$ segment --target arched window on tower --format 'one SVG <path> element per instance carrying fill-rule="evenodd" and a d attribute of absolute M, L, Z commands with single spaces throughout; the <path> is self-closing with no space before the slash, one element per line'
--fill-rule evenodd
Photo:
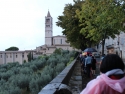
<path fill-rule="evenodd" d="M 46 22 L 50 22 L 50 19 L 46 19 Z"/>
<path fill-rule="evenodd" d="M 50 25 L 46 25 L 46 27 L 50 27 Z"/>

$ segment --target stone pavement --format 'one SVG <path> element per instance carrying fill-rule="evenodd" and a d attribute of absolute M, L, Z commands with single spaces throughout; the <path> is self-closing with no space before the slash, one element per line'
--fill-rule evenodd
<path fill-rule="evenodd" d="M 80 94 L 80 93 L 82 89 L 82 81 L 81 70 L 81 66 L 79 61 L 77 61 L 77 63 L 75 67 L 74 71 L 69 82 L 69 87 L 71 88 L 72 94 Z"/>
<path fill-rule="evenodd" d="M 83 75 L 82 78 L 83 76 L 82 85 L 83 90 L 84 89 L 89 81 L 95 79 L 100 73 L 99 68 L 99 64 L 97 62 L 96 68 L 95 75 L 94 75 L 90 78 L 87 77 Z"/>
<path fill-rule="evenodd" d="M 87 78 L 86 75 L 85 77 L 81 71 L 81 66 L 79 61 L 77 61 L 77 63 L 75 67 L 74 71 L 71 78 L 69 82 L 69 87 L 71 88 L 72 94 L 80 94 L 80 93 L 86 86 L 89 81 L 95 78 L 99 75 L 99 68 L 97 63 L 96 74 L 96 75 L 91 78 Z"/>

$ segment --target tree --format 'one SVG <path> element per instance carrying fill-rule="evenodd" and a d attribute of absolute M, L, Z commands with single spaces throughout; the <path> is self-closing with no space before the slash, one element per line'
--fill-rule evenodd
<path fill-rule="evenodd" d="M 11 46 L 13 47 L 10 47 L 4 50 L 7 51 L 18 51 L 20 49 L 17 47 Z"/>
<path fill-rule="evenodd" d="M 30 53 L 27 55 L 29 63 L 32 59 L 33 61 L 33 52 L 29 52 Z"/>
<path fill-rule="evenodd" d="M 67 42 L 69 42 L 72 47 L 83 50 L 84 49 L 88 46 L 91 46 L 92 43 L 95 43 L 91 41 L 89 37 L 88 39 L 85 34 L 84 36 L 81 32 L 80 34 L 80 30 L 84 27 L 79 25 L 81 24 L 79 21 L 79 19 L 77 15 L 76 14 L 76 10 L 79 10 L 77 9 L 81 10 L 82 7 L 81 7 L 84 2 L 85 1 L 75 0 L 73 5 L 71 4 L 66 4 L 65 8 L 64 6 L 64 11 L 62 16 L 58 16 L 58 22 L 56 22 L 56 25 L 61 27 L 63 29 L 62 33 L 67 37 Z"/>
<path fill-rule="evenodd" d="M 26 60 L 24 60 L 23 63 L 26 63 Z"/>
<path fill-rule="evenodd" d="M 98 43 L 99 43 L 101 39 L 102 41 L 102 55 L 104 52 L 105 38 L 108 38 L 110 36 L 111 38 L 115 38 L 115 35 L 120 33 L 121 30 L 124 30 L 123 24 L 125 16 L 124 14 L 124 10 L 123 6 L 124 0 L 85 0 L 85 2 L 82 6 L 82 10 L 78 11 L 77 12 L 78 17 L 79 17 L 81 24 L 82 22 L 81 26 L 83 27 L 80 32 L 84 35 L 86 35 L 86 33 L 88 33 L 86 37 L 88 37 L 97 42 Z"/>
<path fill-rule="evenodd" d="M 28 59 L 28 61 L 29 63 L 32 59 L 31 55 L 32 57 L 31 52 L 27 55 Z"/>
<path fill-rule="evenodd" d="M 18 76 L 20 76 L 17 83 L 17 86 L 21 88 L 22 89 L 27 88 L 28 91 L 29 89 L 29 84 L 31 80 L 31 78 L 27 75 L 21 74 Z"/>
<path fill-rule="evenodd" d="M 58 49 L 57 47 L 53 53 L 60 54 L 61 54 L 62 49 L 60 48 Z"/>

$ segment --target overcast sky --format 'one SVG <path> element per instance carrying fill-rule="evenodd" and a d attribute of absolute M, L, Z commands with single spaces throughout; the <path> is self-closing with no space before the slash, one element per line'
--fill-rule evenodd
<path fill-rule="evenodd" d="M 53 18 L 53 35 L 62 35 L 62 30 L 60 27 L 56 26 L 57 18 L 60 15 L 62 15 L 63 10 L 65 6 L 65 4 L 72 3 L 73 3 L 73 0 L 0 0 L 0 51 L 2 51 L 12 46 L 16 46 L 17 47 L 21 50 L 29 50 L 34 49 L 38 46 L 44 45 L 45 43 L 45 22 L 45 15 L 46 17 L 49 9 L 51 15 Z"/>

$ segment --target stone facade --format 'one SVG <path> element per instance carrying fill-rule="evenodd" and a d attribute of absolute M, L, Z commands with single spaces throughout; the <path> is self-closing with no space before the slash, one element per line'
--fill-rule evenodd
<path fill-rule="evenodd" d="M 116 37 L 114 39 L 110 37 L 110 38 L 105 40 L 104 53 L 107 54 L 112 53 L 117 54 L 123 59 L 125 59 L 125 33 L 123 32 L 122 32 L 118 35 L 116 35 Z M 97 48 L 100 53 L 101 53 L 102 49 L 102 45 L 100 43 Z"/>
<path fill-rule="evenodd" d="M 5 64 L 15 62 L 19 62 L 21 65 L 24 61 L 28 62 L 27 54 L 28 56 L 29 52 L 33 52 L 35 55 L 35 51 L 31 50 L 26 50 L 24 51 L 0 51 L 0 64 Z"/>

